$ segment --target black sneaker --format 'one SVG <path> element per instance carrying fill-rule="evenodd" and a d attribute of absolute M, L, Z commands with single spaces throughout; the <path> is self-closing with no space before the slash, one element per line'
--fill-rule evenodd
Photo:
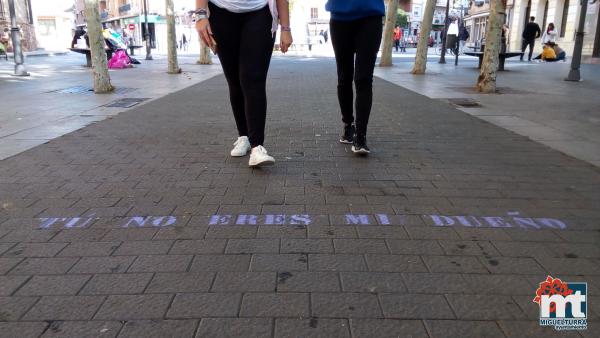
<path fill-rule="evenodd" d="M 348 124 L 350 125 L 345 124 L 344 126 L 343 133 L 340 137 L 339 143 L 349 144 L 352 144 L 354 140 L 355 128 L 353 124 Z"/>
<path fill-rule="evenodd" d="M 366 155 L 370 153 L 370 150 L 367 145 L 366 141 L 366 137 L 361 135 L 356 135 L 352 147 L 352 152 L 359 155 Z"/>

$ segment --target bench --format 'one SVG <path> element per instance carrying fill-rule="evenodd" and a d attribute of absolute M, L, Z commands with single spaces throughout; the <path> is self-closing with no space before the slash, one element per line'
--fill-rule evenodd
<path fill-rule="evenodd" d="M 85 54 L 86 58 L 86 67 L 92 67 L 91 53 L 90 49 L 86 48 L 69 48 L 71 51 L 82 54 Z M 114 51 L 111 49 L 106 48 L 105 50 L 107 54 L 107 61 L 111 58 Z"/>
<path fill-rule="evenodd" d="M 467 48 L 473 49 L 473 52 L 478 52 L 478 51 L 480 48 L 480 46 L 472 45 L 470 46 L 464 46 Z"/>
<path fill-rule="evenodd" d="M 145 46 L 137 45 L 129 45 L 127 48 L 129 49 L 131 57 L 132 56 L 136 55 L 134 53 L 135 48 L 136 49 L 142 48 Z"/>
<path fill-rule="evenodd" d="M 504 53 L 499 53 L 499 60 L 498 71 L 502 71 L 506 70 L 504 69 L 505 59 L 517 56 L 521 56 L 524 54 L 521 52 L 506 52 Z M 471 56 L 475 56 L 479 58 L 479 61 L 478 68 L 481 68 L 484 52 L 466 52 L 463 54 Z"/>

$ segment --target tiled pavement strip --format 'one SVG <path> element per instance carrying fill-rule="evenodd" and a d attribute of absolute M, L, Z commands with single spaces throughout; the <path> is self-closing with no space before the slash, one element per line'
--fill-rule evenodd
<path fill-rule="evenodd" d="M 279 161 L 271 168 L 249 170 L 246 159 L 228 157 L 235 132 L 222 75 L 56 139 L 0 163 L 0 337 L 484 337 L 599 336 L 600 292 L 600 169 L 456 110 L 449 104 L 425 97 L 376 78 L 374 85 L 375 98 L 369 134 L 373 154 L 368 158 L 356 158 L 337 140 L 339 125 L 333 60 L 298 59 L 273 62 L 269 85 L 270 108 L 266 147 Z M 532 302 L 537 285 L 549 274 L 567 281 L 588 281 L 589 294 L 588 331 L 559 333 L 538 325 L 538 306 Z M 476 216 L 462 219 L 431 216 Z"/>

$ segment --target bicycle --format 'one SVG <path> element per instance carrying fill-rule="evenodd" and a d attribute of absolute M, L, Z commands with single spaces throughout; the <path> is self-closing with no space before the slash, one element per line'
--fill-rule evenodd
<path fill-rule="evenodd" d="M 443 45 L 439 44 L 435 47 L 435 51 L 436 55 L 441 55 L 442 47 L 442 46 Z M 455 56 L 455 49 L 450 48 L 446 48 L 446 55 L 450 55 Z M 461 55 L 462 53 L 459 48 L 458 50 L 458 55 Z"/>

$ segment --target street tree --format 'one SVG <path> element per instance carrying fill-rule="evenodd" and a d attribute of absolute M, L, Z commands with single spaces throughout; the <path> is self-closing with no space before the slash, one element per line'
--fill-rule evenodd
<path fill-rule="evenodd" d="M 181 69 L 178 64 L 177 53 L 177 41 L 175 23 L 175 18 L 174 5 L 173 0 L 166 0 L 166 13 L 167 29 L 167 33 L 168 69 L 168 74 L 177 74 L 181 73 Z"/>
<path fill-rule="evenodd" d="M 419 39 L 415 58 L 415 62 L 411 73 L 419 75 L 425 73 L 426 69 L 428 46 L 428 42 L 430 33 L 432 26 L 433 17 L 436 1 L 437 0 L 427 0 L 423 16 L 419 35 Z"/>
<path fill-rule="evenodd" d="M 104 45 L 104 38 L 102 32 L 102 28 L 99 10 L 99 0 L 85 0 L 85 10 L 84 10 L 87 23 L 87 27 L 92 61 L 93 81 L 93 85 L 94 93 L 98 94 L 111 92 L 115 89 L 111 84 L 107 63 L 107 57 Z"/>
<path fill-rule="evenodd" d="M 208 65 L 212 64 L 212 60 L 211 49 L 206 45 L 202 39 L 200 39 L 200 58 L 197 63 L 199 64 Z"/>
<path fill-rule="evenodd" d="M 505 20 L 505 16 L 506 0 L 490 0 L 490 13 L 487 25 L 485 39 L 486 43 L 480 73 L 477 82 L 476 88 L 478 92 L 487 93 L 494 93 L 496 90 L 496 79 L 499 62 L 499 54 L 501 50 L 501 36 L 502 26 Z"/>
<path fill-rule="evenodd" d="M 388 67 L 392 66 L 392 60 L 393 38 L 394 30 L 397 19 L 398 5 L 398 0 L 388 0 L 387 7 L 385 23 L 383 34 L 382 43 L 382 53 L 381 60 L 379 66 L 384 67 Z"/>

